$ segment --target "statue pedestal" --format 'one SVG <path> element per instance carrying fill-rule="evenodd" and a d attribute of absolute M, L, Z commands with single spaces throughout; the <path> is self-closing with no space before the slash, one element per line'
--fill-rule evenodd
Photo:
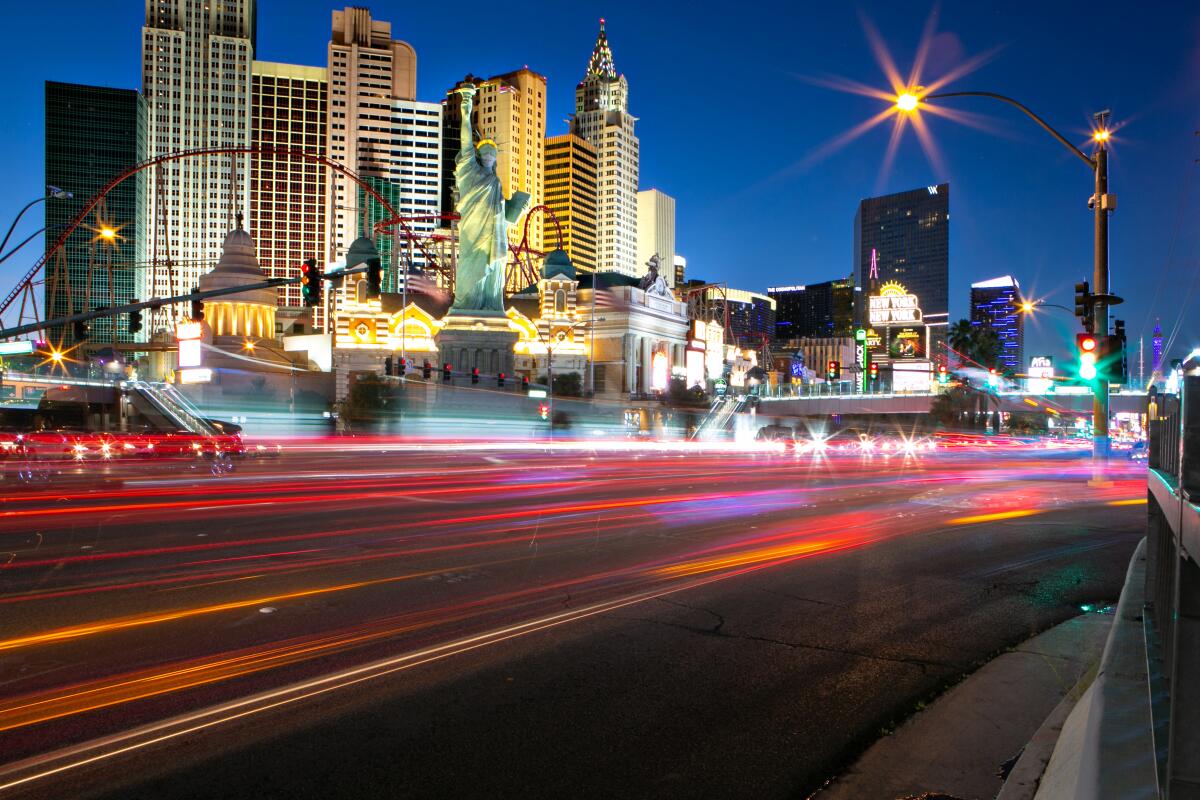
<path fill-rule="evenodd" d="M 481 376 L 493 377 L 501 371 L 512 379 L 514 372 L 514 356 L 513 349 L 518 339 L 518 333 L 510 328 L 508 316 L 495 312 L 483 312 L 476 314 L 453 311 L 444 319 L 445 327 L 438 333 L 437 340 L 442 364 L 450 363 L 456 373 L 468 373 L 474 368 L 478 368 Z"/>

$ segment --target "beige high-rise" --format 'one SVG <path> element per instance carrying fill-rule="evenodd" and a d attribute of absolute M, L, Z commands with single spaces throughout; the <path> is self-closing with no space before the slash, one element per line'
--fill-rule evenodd
<path fill-rule="evenodd" d="M 195 149 L 249 147 L 251 66 L 254 57 L 256 0 L 223 0 L 217 13 L 209 0 L 146 0 L 146 21 L 142 31 L 142 87 L 148 105 L 147 156 L 154 157 Z M 148 257 L 173 266 L 139 270 L 137 297 L 167 296 L 191 289 L 217 262 L 226 235 L 235 224 L 236 214 L 247 211 L 249 155 L 192 157 L 165 163 L 149 175 Z M 161 327 L 167 318 L 165 312 L 153 313 L 149 330 Z"/>
<path fill-rule="evenodd" d="M 264 152 L 255 159 L 249 182 L 250 197 L 248 225 L 262 270 L 272 277 L 298 277 L 300 264 L 307 258 L 325 259 L 327 170 L 324 165 L 298 158 Z M 327 72 L 325 68 L 255 61 L 252 70 L 252 142 L 257 148 L 300 151 L 317 156 L 326 155 Z M 301 290 L 299 284 L 279 288 L 279 305 L 301 306 Z"/>
<path fill-rule="evenodd" d="M 596 270 L 597 222 L 596 210 L 597 190 L 597 152 L 588 142 L 572 133 L 548 138 L 545 142 L 545 204 L 555 215 L 562 232 L 563 245 L 577 271 L 590 273 Z M 544 247 L 551 250 L 557 246 L 556 230 L 548 219 L 543 227 Z"/>
<path fill-rule="evenodd" d="M 410 44 L 392 39 L 390 22 L 373 20 L 368 9 L 349 7 L 332 13 L 332 34 L 328 49 L 329 107 L 327 118 L 327 149 L 330 159 L 343 165 L 365 178 L 388 178 L 391 139 L 390 120 L 393 99 L 415 99 L 416 75 L 416 54 Z M 328 261 L 344 254 L 350 243 L 366 230 L 368 212 L 354 183 L 336 172 L 332 177 L 328 202 Z"/>
<path fill-rule="evenodd" d="M 660 260 L 659 273 L 670 287 L 675 285 L 674 267 L 675 255 L 675 199 L 657 189 L 649 189 L 638 192 L 638 210 L 637 227 L 638 249 L 636 275 L 644 275 L 648 270 L 646 264 L 652 256 L 657 255 Z"/>

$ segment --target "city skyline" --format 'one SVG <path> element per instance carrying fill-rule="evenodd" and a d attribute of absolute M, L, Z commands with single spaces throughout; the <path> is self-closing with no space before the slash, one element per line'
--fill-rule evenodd
<path fill-rule="evenodd" d="M 948 180 L 956 184 L 949 302 L 952 319 L 966 317 L 969 283 L 996 274 L 1013 273 L 1031 294 L 1064 303 L 1075 280 L 1090 277 L 1090 218 L 1083 204 L 1089 189 L 1089 177 L 1023 120 L 988 107 L 964 109 L 986 115 L 987 134 L 940 119 L 929 122 L 946 171 L 933 169 L 911 136 L 902 140 L 892 170 L 880 181 L 887 133 L 871 134 L 820 160 L 807 159 L 824 143 L 880 110 L 880 103 L 816 87 L 796 77 L 828 72 L 880 87 L 885 83 L 853 13 L 827 13 L 796 37 L 809 42 L 819 30 L 845 33 L 844 47 L 779 58 L 776 38 L 767 37 L 758 51 L 736 50 L 704 94 L 738 85 L 742 112 L 785 119 L 782 154 L 747 158 L 737 168 L 695 169 L 746 154 L 746 132 L 722 126 L 720 136 L 707 133 L 689 107 L 697 91 L 657 70 L 645 51 L 658 17 L 674 14 L 611 3 L 561 14 L 558 36 L 531 41 L 503 34 L 510 22 L 500 22 L 491 36 L 466 37 L 467 54 L 444 46 L 450 40 L 444 12 L 426 11 L 392 19 L 395 37 L 411 43 L 422 60 L 416 99 L 430 102 L 465 73 L 498 74 L 527 66 L 548 76 L 548 135 L 562 134 L 598 18 L 605 15 L 618 69 L 629 77 L 642 147 L 641 188 L 657 187 L 678 199 L 677 250 L 689 258 L 689 277 L 708 278 L 758 292 L 770 285 L 825 281 L 848 274 L 849 224 L 859 199 Z M 1117 315 L 1127 319 L 1131 346 L 1161 318 L 1168 338 L 1192 287 L 1196 234 L 1178 227 L 1188 196 L 1195 124 L 1188 100 L 1196 90 L 1184 80 L 1198 61 L 1194 44 L 1148 50 L 1148 33 L 1186 37 L 1192 27 L 1167 25 L 1179 3 L 1121 22 L 1118 5 L 1083 24 L 1096 27 L 1094 41 L 1127 42 L 1113 51 L 1105 82 L 1049 80 L 1020 63 L 1014 52 L 1033 50 L 1037 66 L 1066 62 L 1079 53 L 1050 47 L 1051 34 L 1067 21 L 1051 11 L 1041 31 L 1020 31 L 1003 14 L 944 10 L 929 60 L 942 70 L 1001 43 L 1008 47 L 990 62 L 952 87 L 1000 90 L 1019 97 L 1077 141 L 1085 140 L 1089 111 L 1112 106 L 1119 124 L 1113 154 L 1113 188 L 1123 201 L 1113 220 L 1113 289 L 1128 299 Z M 79 3 L 66 36 L 73 58 L 56 60 L 14 87 L 15 115 L 36 132 L 3 131 L 11 152 L 21 156 L 13 184 L 24 188 L 0 207 L 10 215 L 40 189 L 39 169 L 25 169 L 25 161 L 40 165 L 40 97 L 44 78 L 138 89 L 138 56 L 73 41 L 93 26 L 103 26 L 109 42 L 138 35 L 145 9 L 136 4 L 92 18 L 93 9 Z M 304 3 L 293 14 L 268 1 L 260 4 L 256 59 L 312 65 L 323 64 L 332 4 Z M 902 19 L 884 7 L 867 7 L 864 13 L 882 30 L 900 65 L 910 60 L 925 18 Z M 1027 354 L 1063 354 L 1076 321 L 1047 314 L 1028 328 Z M 698 49 L 721 29 L 695 13 L 679 23 L 688 35 L 678 47 Z M 37 253 L 25 251 L 0 281 L 6 290 Z M 724 28 L 733 42 L 758 20 L 758 16 L 728 20 Z M 1198 337 L 1186 328 L 1168 350 L 1168 359 L 1181 356 Z M 27 9 L 31 22 L 41 10 Z"/>

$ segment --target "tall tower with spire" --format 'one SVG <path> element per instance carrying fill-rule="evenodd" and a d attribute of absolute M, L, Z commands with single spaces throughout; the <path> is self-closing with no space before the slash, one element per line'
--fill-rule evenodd
<path fill-rule="evenodd" d="M 1152 364 L 1151 372 L 1152 378 L 1156 376 L 1161 376 L 1161 370 L 1163 350 L 1163 338 L 1160 323 L 1156 321 L 1152 338 Z"/>
<path fill-rule="evenodd" d="M 639 165 L 639 143 L 634 131 L 636 118 L 628 113 L 628 84 L 625 77 L 617 73 L 606 33 L 605 21 L 601 18 L 599 33 L 584 78 L 576 87 L 576 111 L 571 121 L 571 132 L 590 143 L 597 150 L 598 190 L 596 206 L 597 228 L 596 266 L 598 271 L 614 271 L 637 277 L 645 271 L 644 265 L 637 264 L 637 232 Z"/>

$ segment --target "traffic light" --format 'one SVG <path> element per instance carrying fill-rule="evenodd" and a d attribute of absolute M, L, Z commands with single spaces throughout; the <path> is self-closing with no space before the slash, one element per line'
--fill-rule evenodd
<path fill-rule="evenodd" d="M 839 380 L 841 376 L 841 365 L 840 361 L 834 360 L 829 360 L 827 367 L 827 379 L 831 381 Z"/>
<path fill-rule="evenodd" d="M 943 385 L 947 384 L 949 379 L 948 368 L 944 365 L 939 365 L 937 377 L 938 382 Z"/>
<path fill-rule="evenodd" d="M 385 358 L 384 368 L 384 372 L 386 376 L 392 376 L 394 368 L 394 363 L 392 355 Z"/>
<path fill-rule="evenodd" d="M 452 377 L 452 365 L 448 363 L 443 364 L 442 377 L 443 382 L 450 382 Z"/>
<path fill-rule="evenodd" d="M 407 372 L 407 360 L 404 358 L 399 358 L 396 363 L 396 375 L 403 378 Z"/>
<path fill-rule="evenodd" d="M 377 298 L 381 293 L 381 260 L 377 257 L 366 259 L 368 289 L 367 294 L 369 298 Z"/>
<path fill-rule="evenodd" d="M 302 263 L 300 268 L 301 280 L 302 302 L 305 307 L 315 307 L 321 304 L 324 277 L 316 259 L 310 258 Z"/>
<path fill-rule="evenodd" d="M 90 325 L 84 321 L 77 321 L 73 323 L 73 338 L 78 342 L 88 339 L 90 331 Z"/>
<path fill-rule="evenodd" d="M 505 385 L 506 376 L 504 372 L 500 372 L 497 376 L 497 386 L 502 389 Z"/>
<path fill-rule="evenodd" d="M 428 360 L 424 360 L 422 368 L 422 375 L 425 380 L 429 380 L 432 375 L 432 365 Z"/>
<path fill-rule="evenodd" d="M 479 384 L 479 368 L 473 368 L 471 375 L 471 384 Z"/>
<path fill-rule="evenodd" d="M 142 311 L 138 309 L 129 312 L 127 329 L 129 334 L 133 334 L 141 331 L 142 327 Z M 132 302 L 137 303 L 140 301 L 135 297 Z"/>
<path fill-rule="evenodd" d="M 528 376 L 522 376 L 522 391 L 528 391 L 530 382 Z"/>
<path fill-rule="evenodd" d="M 879 366 L 876 362 L 869 363 L 869 380 L 873 382 L 878 381 L 879 377 Z"/>
<path fill-rule="evenodd" d="M 546 403 L 540 403 L 539 406 L 539 415 L 542 420 L 547 420 L 549 416 L 549 405 Z"/>
<path fill-rule="evenodd" d="M 1128 383 L 1128 369 L 1127 344 L 1124 320 L 1116 319 L 1114 323 L 1114 330 L 1112 346 L 1108 349 L 1112 350 L 1112 361 L 1106 368 L 1111 382 L 1123 385 Z"/>
<path fill-rule="evenodd" d="M 1075 284 L 1075 315 L 1081 319 L 1084 329 L 1089 333 L 1094 333 L 1094 312 L 1093 297 L 1090 291 L 1090 284 L 1086 281 Z"/>
<path fill-rule="evenodd" d="M 197 300 L 192 300 L 192 309 L 190 318 L 195 321 L 200 321 L 204 319 L 204 305 L 203 301 Z"/>
<path fill-rule="evenodd" d="M 1097 376 L 1097 365 L 1099 354 L 1099 342 L 1096 336 L 1090 333 L 1082 333 L 1076 335 L 1078 357 L 1080 365 L 1079 370 L 1080 379 L 1088 381 L 1094 380 Z"/>

